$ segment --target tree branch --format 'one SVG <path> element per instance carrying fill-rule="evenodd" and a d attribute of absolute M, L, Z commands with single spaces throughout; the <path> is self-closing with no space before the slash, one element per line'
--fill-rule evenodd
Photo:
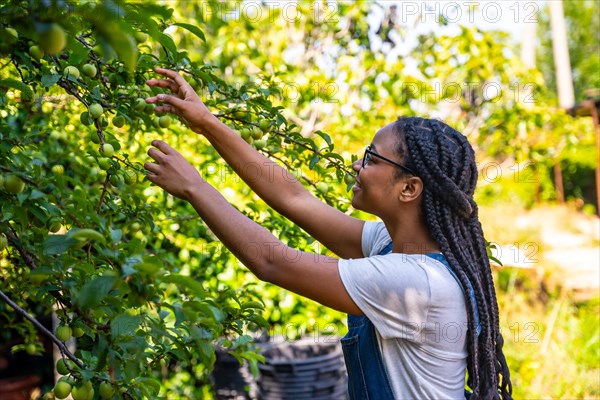
<path fill-rule="evenodd" d="M 69 358 L 80 368 L 84 367 L 83 363 L 74 355 L 73 355 L 65 345 L 64 342 L 60 341 L 57 337 L 26 311 L 10 299 L 5 293 L 0 290 L 0 297 L 9 305 L 25 318 L 31 322 L 35 327 L 46 335 L 56 344 L 60 351 L 62 355 Z"/>
<path fill-rule="evenodd" d="M 109 184 L 110 174 L 107 173 L 105 180 L 103 184 L 103 188 L 99 202 L 96 211 L 99 212 L 102 206 L 107 190 Z"/>

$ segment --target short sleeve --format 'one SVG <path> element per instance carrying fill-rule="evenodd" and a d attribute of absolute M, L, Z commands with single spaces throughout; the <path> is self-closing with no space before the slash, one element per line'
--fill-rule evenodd
<path fill-rule="evenodd" d="M 412 257 L 405 254 L 394 253 L 383 256 L 376 256 L 359 259 L 339 259 L 339 271 L 341 279 L 347 291 L 356 304 L 374 325 L 383 338 L 401 338 L 414 341 L 419 341 L 420 333 L 426 323 L 431 295 L 429 288 L 428 276 L 421 263 L 422 257 Z"/>
<path fill-rule="evenodd" d="M 391 240 L 383 222 L 365 221 L 362 234 L 361 241 L 363 255 L 367 257 L 378 254 Z"/>

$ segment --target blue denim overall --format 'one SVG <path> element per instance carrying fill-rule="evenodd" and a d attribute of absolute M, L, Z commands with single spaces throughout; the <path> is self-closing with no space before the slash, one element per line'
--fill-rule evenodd
<path fill-rule="evenodd" d="M 367 317 L 348 314 L 348 333 L 341 340 L 348 376 L 348 399 L 353 400 L 394 400 L 393 390 L 383 361 L 376 335 L 375 327 Z M 425 254 L 443 263 L 452 274 L 462 288 L 462 286 L 443 255 L 438 253 Z M 378 255 L 384 255 L 390 253 L 392 249 L 392 243 L 389 243 Z M 481 329 L 477 312 L 476 315 L 476 323 L 478 334 Z M 469 293 L 474 301 L 474 295 L 472 287 L 469 283 Z M 468 399 L 468 391 L 464 394 Z"/>

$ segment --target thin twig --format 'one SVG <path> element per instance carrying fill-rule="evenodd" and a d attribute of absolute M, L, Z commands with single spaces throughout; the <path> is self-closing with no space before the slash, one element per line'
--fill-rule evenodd
<path fill-rule="evenodd" d="M 110 182 L 109 180 L 110 178 L 110 174 L 107 173 L 105 180 L 103 184 L 103 188 L 98 206 L 96 211 L 99 212 L 101 208 L 104 201 L 105 196 L 107 191 L 108 186 Z"/>
<path fill-rule="evenodd" d="M 64 342 L 60 341 L 57 337 L 26 311 L 14 302 L 4 293 L 0 289 L 0 297 L 9 305 L 13 308 L 20 314 L 32 323 L 35 327 L 46 335 L 56 344 L 59 349 L 61 353 L 69 358 L 80 368 L 84 367 L 83 363 L 74 355 L 73 355 L 65 345 Z"/>

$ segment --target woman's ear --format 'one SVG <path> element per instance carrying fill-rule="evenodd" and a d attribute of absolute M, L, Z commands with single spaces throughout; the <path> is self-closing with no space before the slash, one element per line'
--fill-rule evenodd
<path fill-rule="evenodd" d="M 401 183 L 401 190 L 399 196 L 399 200 L 403 202 L 410 202 L 416 200 L 421 194 L 423 190 L 423 184 L 422 180 L 418 177 L 413 176 L 405 179 Z"/>

